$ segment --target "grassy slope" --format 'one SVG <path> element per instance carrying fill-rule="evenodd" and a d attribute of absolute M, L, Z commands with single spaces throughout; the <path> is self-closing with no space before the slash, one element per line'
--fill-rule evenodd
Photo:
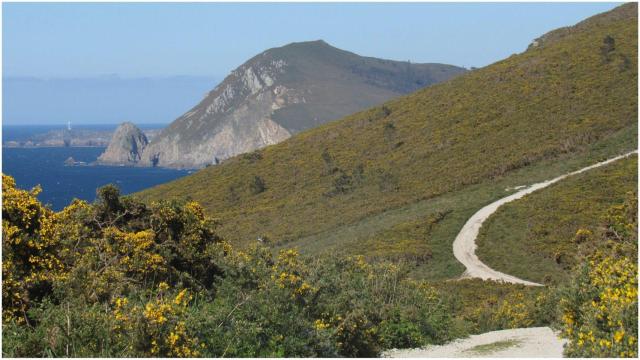
<path fill-rule="evenodd" d="M 569 270 L 582 258 L 581 254 L 594 246 L 593 241 L 586 240 L 578 243 L 574 240 L 578 229 L 588 229 L 595 234 L 603 213 L 611 206 L 622 202 L 625 194 L 630 191 L 637 192 L 637 157 L 633 157 L 564 180 L 547 188 L 529 195 L 522 199 L 505 205 L 489 218 L 481 229 L 478 241 L 478 256 L 486 263 L 496 269 L 522 278 L 549 283 L 563 281 L 569 274 Z"/>
<path fill-rule="evenodd" d="M 453 210 L 430 233 L 438 242 L 427 245 L 439 270 L 423 269 L 428 277 L 448 276 L 460 270 L 450 254 L 451 233 L 478 207 L 504 194 L 504 185 L 517 181 L 525 183 L 584 165 L 591 160 L 636 147 L 637 120 L 637 10 L 634 4 L 615 9 L 621 20 L 611 16 L 591 19 L 580 29 L 526 52 L 386 104 L 300 134 L 280 144 L 266 148 L 252 155 L 239 156 L 185 178 L 144 191 L 137 195 L 146 200 L 169 198 L 194 198 L 222 220 L 221 232 L 227 238 L 242 245 L 264 234 L 281 244 L 303 244 L 309 248 L 342 245 L 344 239 L 386 238 L 384 229 L 398 229 L 405 233 L 438 211 Z M 615 49 L 606 60 L 601 51 L 605 35 L 611 35 L 616 41 Z M 266 191 L 255 194 L 250 188 L 255 175 L 264 180 Z M 335 182 L 343 177 L 342 193 L 335 193 Z M 363 247 L 356 244 L 351 247 L 356 253 Z M 423 229 L 417 229 L 415 234 L 425 234 Z"/>
<path fill-rule="evenodd" d="M 440 196 L 386 211 L 353 223 L 301 238 L 295 241 L 277 244 L 277 248 L 295 247 L 306 253 L 316 254 L 326 252 L 363 254 L 375 258 L 383 254 L 391 258 L 403 257 L 417 260 L 418 265 L 413 273 L 415 277 L 431 279 L 446 279 L 460 275 L 465 269 L 454 257 L 451 248 L 453 240 L 462 226 L 473 213 L 483 206 L 509 194 L 515 186 L 529 184 L 549 179 L 614 156 L 636 146 L 637 132 L 622 131 L 618 134 L 589 148 L 589 150 L 579 155 L 565 155 L 559 158 L 547 160 L 515 171 L 494 181 L 485 181 L 476 185 L 469 186 L 460 191 L 447 193 Z M 445 217 L 434 224 L 429 223 L 439 213 L 446 213 Z M 420 258 L 421 253 L 428 253 L 428 258 Z"/>

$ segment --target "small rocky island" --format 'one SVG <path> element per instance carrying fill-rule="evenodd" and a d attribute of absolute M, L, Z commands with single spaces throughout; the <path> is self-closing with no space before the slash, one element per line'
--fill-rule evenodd
<path fill-rule="evenodd" d="M 116 129 L 106 150 L 98 158 L 96 163 L 99 165 L 135 165 L 140 159 L 142 152 L 149 142 L 145 134 L 136 126 L 130 122 L 124 122 Z"/>
<path fill-rule="evenodd" d="M 80 161 L 75 160 L 73 157 L 68 157 L 64 162 L 64 166 L 87 166 L 88 164 L 86 162 Z"/>

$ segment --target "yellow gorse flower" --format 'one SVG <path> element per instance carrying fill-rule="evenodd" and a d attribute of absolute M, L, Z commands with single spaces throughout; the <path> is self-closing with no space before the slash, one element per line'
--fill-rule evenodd
<path fill-rule="evenodd" d="M 30 191 L 23 190 L 16 188 L 15 180 L 11 176 L 2 175 L 2 197 L 3 212 L 2 227 L 3 249 L 3 262 L 2 266 L 3 278 L 2 290 L 3 294 L 3 320 L 14 319 L 19 322 L 24 321 L 24 317 L 17 314 L 24 314 L 29 307 L 29 290 L 43 282 L 56 282 L 64 280 L 67 275 L 65 267 L 58 255 L 61 245 L 60 231 L 56 215 L 37 200 L 37 196 L 41 189 L 36 187 Z"/>
<path fill-rule="evenodd" d="M 186 307 L 192 298 L 188 293 L 187 289 L 183 289 L 172 299 L 160 298 L 147 302 L 142 310 L 138 306 L 131 307 L 127 298 L 116 298 L 113 302 L 114 306 L 113 313 L 116 323 L 113 331 L 130 330 L 139 325 L 135 323 L 140 314 L 146 323 L 146 328 L 149 334 L 149 340 L 146 349 L 150 349 L 150 353 L 155 356 L 174 357 L 200 357 L 200 349 L 206 348 L 205 344 L 200 342 L 197 337 L 190 335 L 184 320 Z M 169 287 L 165 283 L 161 283 L 159 287 Z"/>

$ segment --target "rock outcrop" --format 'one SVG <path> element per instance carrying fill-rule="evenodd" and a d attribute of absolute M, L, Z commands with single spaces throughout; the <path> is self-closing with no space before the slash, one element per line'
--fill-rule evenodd
<path fill-rule="evenodd" d="M 148 144 L 148 140 L 145 134 L 131 122 L 123 122 L 116 130 L 113 135 L 105 152 L 101 154 L 97 160 L 97 163 L 103 165 L 134 165 L 138 163 L 145 148 Z"/>
<path fill-rule="evenodd" d="M 463 68 L 440 64 L 416 64 L 365 57 L 335 48 L 321 40 L 291 44 L 268 50 L 254 57 L 235 70 L 197 105 L 163 130 L 145 149 L 140 160 L 140 165 L 182 168 L 198 168 L 235 155 L 280 142 L 296 133 L 361 110 L 392 98 L 447 79 L 464 72 Z"/>

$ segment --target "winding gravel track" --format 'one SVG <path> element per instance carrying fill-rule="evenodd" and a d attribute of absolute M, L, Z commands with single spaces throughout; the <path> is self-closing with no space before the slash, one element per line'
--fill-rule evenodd
<path fill-rule="evenodd" d="M 468 338 L 455 340 L 447 344 L 414 349 L 390 350 L 383 352 L 380 356 L 385 357 L 421 358 L 432 357 L 440 358 L 447 357 L 461 358 L 466 357 L 509 357 L 558 358 L 563 356 L 563 347 L 567 340 L 561 339 L 550 327 L 539 327 L 502 330 L 473 335 Z M 568 177 L 598 168 L 639 152 L 635 150 L 630 152 L 592 165 L 570 173 L 539 183 L 534 184 L 496 201 L 482 208 L 470 217 L 456 237 L 453 244 L 454 255 L 467 269 L 461 278 L 480 278 L 484 280 L 494 280 L 532 286 L 544 286 L 541 284 L 521 279 L 492 269 L 480 261 L 475 252 L 477 247 L 475 241 L 483 222 L 503 204 L 519 199 L 526 195 L 555 183 Z"/>
<path fill-rule="evenodd" d="M 568 177 L 588 171 L 608 164 L 637 153 L 639 151 L 635 150 L 630 152 L 592 165 L 570 173 L 539 183 L 534 184 L 506 197 L 498 200 L 482 208 L 470 217 L 456 237 L 453 244 L 453 251 L 456 259 L 462 263 L 466 268 L 463 278 L 480 278 L 484 280 L 494 280 L 518 284 L 522 284 L 532 286 L 544 286 L 541 284 L 521 279 L 495 270 L 480 261 L 475 252 L 477 246 L 475 242 L 483 222 L 503 204 L 519 199 L 526 195 L 555 183 Z"/>

